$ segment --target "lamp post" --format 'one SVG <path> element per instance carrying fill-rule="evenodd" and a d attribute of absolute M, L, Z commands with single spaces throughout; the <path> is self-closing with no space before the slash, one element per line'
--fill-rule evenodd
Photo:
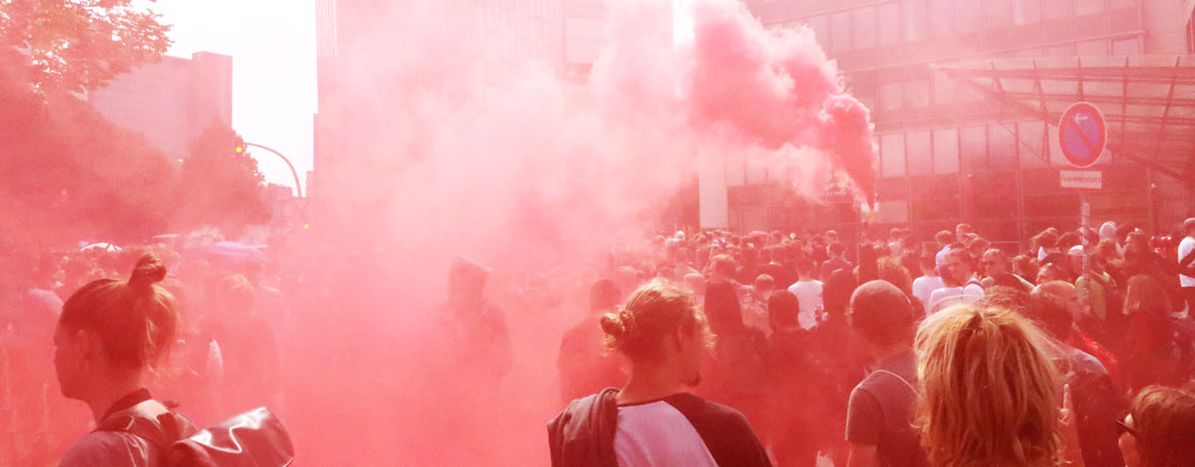
<path fill-rule="evenodd" d="M 242 144 L 246 147 L 254 147 L 266 150 L 276 155 L 284 161 L 292 173 L 294 181 L 297 198 L 303 198 L 301 182 L 297 171 L 289 159 L 278 151 L 269 147 L 255 143 L 243 142 Z"/>

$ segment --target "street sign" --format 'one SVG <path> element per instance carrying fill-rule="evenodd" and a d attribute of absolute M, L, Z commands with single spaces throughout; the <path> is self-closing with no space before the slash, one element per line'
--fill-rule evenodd
<path fill-rule="evenodd" d="M 1102 172 L 1097 170 L 1059 170 L 1060 180 L 1060 184 L 1062 188 L 1072 188 L 1098 190 L 1102 189 Z"/>
<path fill-rule="evenodd" d="M 1090 167 L 1098 160 L 1106 145 L 1107 139 L 1106 125 L 1103 115 L 1096 106 L 1086 102 L 1077 102 L 1069 107 L 1062 115 L 1059 125 L 1059 141 L 1062 152 L 1069 163 L 1078 168 Z"/>

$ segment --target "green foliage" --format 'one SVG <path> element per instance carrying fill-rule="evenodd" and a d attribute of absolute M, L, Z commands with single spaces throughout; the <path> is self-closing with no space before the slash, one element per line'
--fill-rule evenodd
<path fill-rule="evenodd" d="M 38 96 L 19 73 L 28 70 L 13 65 L 23 58 L 10 50 L 0 50 L 0 157 L 3 168 L 0 172 L 0 237 L 22 236 L 35 242 L 72 241 L 100 238 L 111 241 L 145 238 L 166 231 L 173 209 L 173 195 L 177 168 L 140 136 L 109 123 L 86 103 L 70 95 Z"/>
<path fill-rule="evenodd" d="M 0 0 L 0 46 L 18 51 L 27 56 L 31 66 L 29 78 L 36 89 L 46 93 L 61 92 L 78 92 L 100 88 L 114 77 L 142 64 L 157 61 L 172 43 L 167 36 L 170 27 L 159 22 L 160 16 L 146 9 L 134 6 L 132 0 Z"/>
<path fill-rule="evenodd" d="M 179 187 L 179 199 L 181 204 L 178 216 L 179 227 L 192 228 L 207 225 L 219 227 L 226 235 L 235 237 L 246 225 L 268 221 L 271 212 L 264 199 L 264 178 L 249 152 L 237 153 L 235 148 L 244 142 L 231 128 L 217 122 L 205 130 L 192 147 L 190 155 L 183 164 Z"/>

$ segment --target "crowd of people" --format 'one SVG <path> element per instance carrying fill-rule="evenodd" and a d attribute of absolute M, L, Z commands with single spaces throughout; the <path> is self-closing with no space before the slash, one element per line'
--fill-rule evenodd
<path fill-rule="evenodd" d="M 1160 237 L 1113 223 L 1072 232 L 1044 230 L 1022 251 L 1000 250 L 965 223 L 920 242 L 903 229 L 892 229 L 884 239 L 850 239 L 831 231 L 818 234 L 682 232 L 649 240 L 647 248 L 616 249 L 593 272 L 585 317 L 559 335 L 547 322 L 559 317 L 573 278 L 540 275 L 523 280 L 463 258 L 450 264 L 446 293 L 407 348 L 417 365 L 403 366 L 408 389 L 393 386 L 412 416 L 431 427 L 407 447 L 422 460 L 474 465 L 502 451 L 495 430 L 530 430 L 531 426 L 499 427 L 514 410 L 500 402 L 520 390 L 510 376 L 530 360 L 527 340 L 559 340 L 557 362 L 560 402 L 568 405 L 548 426 L 553 465 L 1006 465 L 1195 466 L 1194 360 L 1195 219 L 1188 219 L 1180 236 Z M 124 465 L 124 459 L 153 459 L 156 447 L 134 433 L 112 428 L 126 417 L 173 415 L 189 430 L 259 406 L 286 407 L 288 378 L 303 378 L 310 370 L 288 371 L 288 351 L 327 333 L 312 313 L 324 306 L 351 307 L 361 280 L 351 267 L 315 269 L 352 280 L 322 292 L 254 257 L 160 244 L 118 251 L 108 248 L 38 252 L 0 251 L 15 265 L 0 282 L 0 441 L 0 465 Z M 306 303 L 308 336 L 297 338 L 293 305 Z M 455 449 L 423 453 L 417 444 L 439 437 Z M 380 351 L 373 366 L 392 357 Z"/>
<path fill-rule="evenodd" d="M 40 252 L 34 257 L 20 257 L 22 251 L 6 251 L 4 257 L 14 264 L 35 264 L 32 272 L 11 267 L 0 295 L 0 412 L 6 429 L 0 432 L 0 465 L 53 465 L 65 453 L 61 465 L 123 465 L 112 459 L 130 459 L 130 453 L 145 452 L 145 443 L 128 434 L 105 434 L 99 429 L 120 410 L 108 410 L 122 404 L 130 407 L 151 400 L 145 388 L 152 386 L 172 399 L 149 409 L 160 414 L 168 406 L 184 406 L 191 422 L 204 426 L 243 411 L 279 404 L 282 364 L 278 338 L 285 331 L 287 309 L 280 292 L 266 277 L 263 263 L 193 251 L 182 253 L 166 244 L 124 249 L 113 247 Z M 132 394 L 144 399 L 124 404 Z M 79 441 L 90 429 L 96 432 Z"/>
<path fill-rule="evenodd" d="M 557 362 L 564 410 L 548 424 L 552 465 L 757 465 L 810 466 L 827 461 L 846 466 L 992 465 L 1195 466 L 1195 358 L 1195 326 L 1195 217 L 1183 222 L 1181 236 L 1157 237 L 1111 222 L 1066 233 L 1050 228 L 1033 237 L 1026 251 L 999 250 L 966 223 L 935 235 L 932 243 L 917 243 L 905 229 L 893 229 L 886 239 L 862 240 L 851 250 L 835 231 L 809 236 L 761 232 L 743 235 L 717 231 L 659 237 L 649 258 L 614 260 L 608 275 L 592 284 L 589 316 L 564 335 Z"/>

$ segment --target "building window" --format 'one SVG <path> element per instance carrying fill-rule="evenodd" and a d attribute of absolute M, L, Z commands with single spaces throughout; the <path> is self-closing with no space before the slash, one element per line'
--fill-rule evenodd
<path fill-rule="evenodd" d="M 950 129 L 934 130 L 932 135 L 933 137 L 933 165 L 935 174 L 953 174 L 959 172 L 959 145 L 957 129 L 951 128 Z"/>
<path fill-rule="evenodd" d="M 934 169 L 933 154 L 931 146 L 930 131 L 911 131 L 906 134 L 906 155 L 909 173 L 911 175 L 928 175 L 933 173 Z"/>
<path fill-rule="evenodd" d="M 1071 0 L 1045 0 L 1045 18 L 1050 19 L 1067 18 L 1073 16 L 1074 6 Z"/>
<path fill-rule="evenodd" d="M 988 126 L 989 162 L 993 170 L 1015 169 L 1018 164 L 1017 138 L 1015 132 L 1015 125 L 1011 123 L 1000 123 Z"/>
<path fill-rule="evenodd" d="M 954 8 L 954 0 L 930 0 L 929 9 L 931 32 L 934 37 L 942 38 L 952 36 L 954 32 L 953 24 L 954 16 L 953 12 Z"/>
<path fill-rule="evenodd" d="M 853 49 L 860 50 L 872 49 L 876 47 L 876 41 L 877 27 L 874 7 L 863 7 L 853 10 L 853 38 L 854 36 Z"/>
<path fill-rule="evenodd" d="M 907 41 L 914 42 L 925 40 L 926 36 L 927 21 L 927 0 L 904 0 L 902 3 L 904 31 L 904 36 Z"/>
<path fill-rule="evenodd" d="M 1103 11 L 1105 6 L 1104 4 L 1105 0 L 1076 0 L 1075 10 L 1077 15 L 1086 15 L 1099 13 Z"/>
<path fill-rule="evenodd" d="M 987 154 L 986 127 L 982 126 L 961 128 L 959 134 L 960 148 L 960 152 L 962 164 L 962 170 L 966 173 L 973 173 L 988 170 Z"/>
<path fill-rule="evenodd" d="M 928 80 L 907 81 L 904 86 L 904 93 L 902 101 L 904 108 L 921 108 L 928 107 L 930 102 L 930 93 Z"/>
<path fill-rule="evenodd" d="M 983 14 L 982 6 L 974 3 L 963 0 L 956 4 L 955 13 L 957 31 L 961 34 L 968 34 L 980 32 L 983 26 Z"/>
<path fill-rule="evenodd" d="M 832 36 L 831 46 L 831 50 L 835 52 L 846 52 L 852 49 L 851 43 L 852 39 L 851 22 L 851 13 L 847 11 L 834 14 L 831 17 L 830 32 Z"/>
<path fill-rule="evenodd" d="M 1044 151 L 1045 143 L 1044 139 L 1045 129 L 1045 123 L 1041 121 L 1026 121 L 1017 123 L 1018 138 L 1020 145 L 1020 156 L 1019 158 L 1021 166 L 1026 168 L 1043 167 L 1047 165 L 1046 158 Z"/>
<path fill-rule="evenodd" d="M 903 98 L 903 87 L 901 83 L 885 83 L 880 86 L 880 109 L 883 111 L 893 111 L 897 110 L 901 107 Z"/>
<path fill-rule="evenodd" d="M 1142 42 L 1140 37 L 1127 39 L 1115 40 L 1111 42 L 1112 50 L 1112 55 L 1117 56 L 1134 56 L 1142 54 Z"/>
<path fill-rule="evenodd" d="M 884 46 L 896 44 L 902 41 L 901 26 L 902 21 L 901 14 L 901 4 L 893 2 L 878 6 L 878 39 L 879 45 Z"/>
<path fill-rule="evenodd" d="M 1042 15 L 1042 0 L 1013 0 L 1013 19 L 1015 24 L 1020 25 L 1032 24 L 1041 21 Z"/>
<path fill-rule="evenodd" d="M 956 99 L 955 95 L 956 93 L 957 83 L 951 78 L 943 72 L 938 71 L 933 74 L 933 100 L 935 105 L 947 105 L 954 104 Z"/>
<path fill-rule="evenodd" d="M 1012 0 L 986 0 L 985 5 L 985 23 L 987 28 L 999 28 L 1009 26 L 1012 22 Z"/>
<path fill-rule="evenodd" d="M 1076 43 L 1076 49 L 1078 56 L 1104 56 L 1108 55 L 1108 41 L 1100 39 L 1101 40 L 1084 41 Z"/>
<path fill-rule="evenodd" d="M 1108 0 L 1108 8 L 1111 9 L 1134 7 L 1138 6 L 1138 0 Z"/>
<path fill-rule="evenodd" d="M 830 40 L 829 29 L 829 21 L 827 16 L 816 16 L 814 17 L 808 18 L 806 24 L 814 33 L 816 40 L 822 45 L 823 49 L 828 49 L 828 45 Z"/>
<path fill-rule="evenodd" d="M 881 176 L 888 177 L 904 176 L 906 172 L 905 167 L 905 150 L 903 138 L 903 134 L 899 133 L 895 134 L 881 135 Z"/>

